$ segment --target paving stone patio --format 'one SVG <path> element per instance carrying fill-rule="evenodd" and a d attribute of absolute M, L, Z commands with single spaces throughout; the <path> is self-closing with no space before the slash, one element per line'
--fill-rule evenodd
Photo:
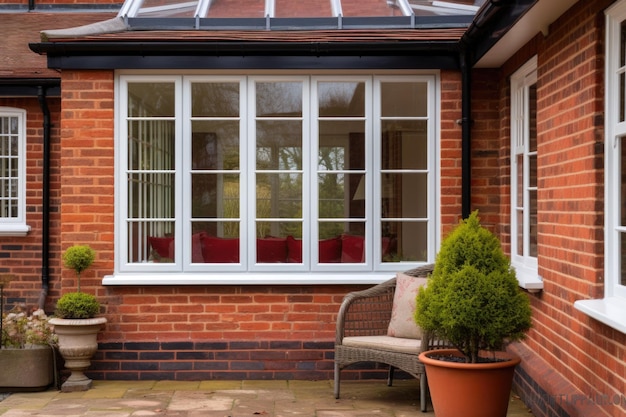
<path fill-rule="evenodd" d="M 428 413 L 420 413 L 419 408 L 419 382 L 415 380 L 396 380 L 393 387 L 387 387 L 384 381 L 342 381 L 342 398 L 337 400 L 333 396 L 333 381 L 94 381 L 93 389 L 83 392 L 63 393 L 55 389 L 36 393 L 14 393 L 0 401 L 0 417 L 24 417 L 28 416 L 47 417 L 59 416 L 70 417 L 90 416 L 94 417 L 163 416 L 190 417 L 286 417 L 290 416 L 311 417 L 382 417 L 435 416 L 430 405 Z M 512 395 L 507 417 L 533 416 L 516 396 Z"/>

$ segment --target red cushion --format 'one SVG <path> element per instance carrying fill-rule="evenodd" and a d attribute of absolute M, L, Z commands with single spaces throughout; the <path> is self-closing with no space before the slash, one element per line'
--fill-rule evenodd
<path fill-rule="evenodd" d="M 302 239 L 296 239 L 292 236 L 287 236 L 286 240 L 287 242 L 287 262 L 292 263 L 302 263 Z"/>
<path fill-rule="evenodd" d="M 266 237 L 268 238 L 257 238 L 257 263 L 285 263 L 287 260 L 287 242 L 286 238 Z"/>
<path fill-rule="evenodd" d="M 173 245 L 174 237 L 148 237 L 149 243 L 152 248 L 160 257 L 173 259 Z"/>
<path fill-rule="evenodd" d="M 362 263 L 364 260 L 364 237 L 362 236 L 343 235 L 342 242 L 341 263 Z"/>
<path fill-rule="evenodd" d="M 220 238 L 206 235 L 202 237 L 204 260 L 207 263 L 239 263 L 239 238 Z"/>
<path fill-rule="evenodd" d="M 341 250 L 342 244 L 341 237 L 337 236 L 339 237 L 322 240 L 319 241 L 319 263 L 341 263 Z"/>

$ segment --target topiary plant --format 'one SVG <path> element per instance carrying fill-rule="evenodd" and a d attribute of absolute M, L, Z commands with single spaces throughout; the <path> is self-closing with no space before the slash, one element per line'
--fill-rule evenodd
<path fill-rule="evenodd" d="M 518 287 L 518 281 L 508 259 L 502 250 L 498 238 L 480 224 L 478 212 L 474 211 L 466 220 L 462 221 L 448 237 L 443 241 L 437 257 L 432 275 L 427 286 L 420 289 L 416 301 L 415 321 L 422 328 L 449 342 L 463 354 L 466 362 L 475 363 L 481 361 L 478 353 L 482 350 L 502 350 L 507 342 L 521 340 L 531 325 L 531 312 L 529 299 Z"/>
<path fill-rule="evenodd" d="M 68 248 L 63 254 L 62 259 L 65 267 L 74 270 L 77 276 L 77 291 L 80 292 L 80 274 L 94 262 L 95 258 L 95 251 L 87 245 L 75 245 Z"/>
<path fill-rule="evenodd" d="M 86 245 L 75 245 L 68 248 L 64 253 L 62 257 L 64 266 L 75 271 L 77 278 L 77 292 L 66 293 L 57 301 L 55 315 L 60 318 L 76 319 L 91 318 L 98 314 L 100 309 L 100 305 L 94 295 L 81 292 L 80 277 L 82 272 L 92 265 L 95 259 L 95 251 L 90 247 Z"/>

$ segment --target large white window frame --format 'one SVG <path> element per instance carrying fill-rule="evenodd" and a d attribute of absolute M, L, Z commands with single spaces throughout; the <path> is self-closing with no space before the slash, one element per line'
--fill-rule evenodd
<path fill-rule="evenodd" d="M 536 120 L 536 94 L 531 94 L 531 87 L 536 89 L 537 77 L 537 57 L 534 56 L 511 76 L 511 206 L 511 261 L 516 273 L 520 286 L 530 291 L 538 291 L 544 288 L 542 279 L 538 274 L 538 262 L 536 254 L 536 229 L 531 231 L 531 225 L 536 226 L 537 192 L 537 171 L 536 126 L 531 126 L 533 120 Z M 535 250 L 530 249 L 535 244 Z"/>
<path fill-rule="evenodd" d="M 26 223 L 26 111 L 22 109 L 6 107 L 0 107 L 0 236 L 24 236 L 30 231 L 30 227 Z"/>
<path fill-rule="evenodd" d="M 621 332 L 626 334 L 626 287 L 622 273 L 626 268 L 624 256 L 626 249 L 623 245 L 626 235 L 626 224 L 621 220 L 626 216 L 624 202 L 626 196 L 623 190 L 626 179 L 622 178 L 626 161 L 626 81 L 626 51 L 624 46 L 626 39 L 626 1 L 622 0 L 606 10 L 605 91 L 605 225 L 604 299 L 577 300 L 574 305 L 579 310 Z"/>
<path fill-rule="evenodd" d="M 116 206 L 116 262 L 114 274 L 103 278 L 104 285 L 177 284 L 269 284 L 310 283 L 314 284 L 377 283 L 389 278 L 397 271 L 406 270 L 421 264 L 433 262 L 439 241 L 439 181 L 438 170 L 439 140 L 439 77 L 437 73 L 374 75 L 325 75 L 296 74 L 280 76 L 258 75 L 234 76 L 211 74 L 172 75 L 168 74 L 138 74 L 119 72 L 116 81 L 117 110 L 116 115 L 116 200 L 121 201 Z M 317 245 L 310 245 L 314 240 L 303 241 L 305 264 L 254 264 L 254 242 L 249 236 L 255 237 L 252 221 L 240 229 L 242 263 L 235 265 L 217 265 L 209 267 L 190 262 L 190 243 L 181 237 L 190 234 L 185 221 L 175 228 L 175 239 L 184 243 L 175 247 L 177 263 L 128 263 L 125 257 L 127 249 L 127 229 L 124 225 L 126 198 L 128 192 L 125 162 L 128 156 L 126 138 L 127 86 L 129 82 L 173 82 L 176 86 L 176 99 L 181 101 L 176 107 L 175 128 L 176 141 L 190 136 L 189 109 L 183 97 L 189 90 L 189 82 L 202 79 L 235 81 L 239 83 L 242 96 L 250 95 L 256 81 L 299 81 L 304 82 L 303 141 L 310 151 L 307 158 L 303 158 L 304 194 L 305 201 L 318 202 L 315 180 L 318 139 L 316 106 L 310 103 L 316 101 L 315 84 L 324 81 L 358 81 L 367 84 L 368 97 L 364 122 L 366 126 L 366 191 L 372 197 L 366 204 L 366 256 L 366 262 L 353 264 L 315 264 L 310 262 L 316 255 Z M 385 82 L 412 82 L 417 81 L 427 84 L 427 117 L 422 117 L 427 126 L 427 170 L 416 171 L 426 176 L 428 191 L 427 213 L 417 222 L 423 222 L 428 234 L 428 249 L 423 262 L 383 262 L 380 247 L 372 242 L 381 242 L 381 227 L 375 227 L 381 219 L 381 176 L 382 168 L 373 150 L 380 149 L 381 125 L 385 119 L 380 112 L 380 85 Z M 243 194 L 248 187 L 254 188 L 254 171 L 249 168 L 255 159 L 255 147 L 241 141 L 241 172 L 240 185 Z M 317 219 L 318 204 L 303 204 L 303 236 L 316 233 L 317 221 L 306 221 L 307 218 Z M 251 121 L 253 109 L 249 104 L 241 103 L 240 132 L 247 132 L 243 136 L 251 137 L 255 131 Z M 190 186 L 185 175 L 175 175 L 176 201 L 182 201 Z M 242 197 L 241 219 L 252 219 L 256 202 Z M 177 167 L 189 166 L 190 161 L 186 160 L 185 140 L 180 140 L 181 151 L 176 153 L 175 163 Z M 183 220 L 189 217 L 189 209 L 183 206 Z M 406 173 L 391 170 L 389 175 Z"/>

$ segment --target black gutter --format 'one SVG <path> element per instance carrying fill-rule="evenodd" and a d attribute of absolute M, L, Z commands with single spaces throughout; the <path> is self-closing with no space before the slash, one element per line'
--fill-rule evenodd
<path fill-rule="evenodd" d="M 39 86 L 38 100 L 43 114 L 43 158 L 42 213 L 42 268 L 41 266 L 42 291 L 39 300 L 39 308 L 44 309 L 46 299 L 48 294 L 50 278 L 49 272 L 50 219 L 49 221 L 50 214 L 50 132 L 51 128 L 50 117 L 50 113 L 46 98 L 46 88 Z"/>
<path fill-rule="evenodd" d="M 462 81 L 462 115 L 461 119 L 462 133 L 462 165 L 461 169 L 462 175 L 462 182 L 461 199 L 462 203 L 461 212 L 462 219 L 469 217 L 471 210 L 471 129 L 472 125 L 471 114 L 471 72 L 472 68 L 469 64 L 468 54 L 465 52 L 460 53 L 460 62 Z"/>

